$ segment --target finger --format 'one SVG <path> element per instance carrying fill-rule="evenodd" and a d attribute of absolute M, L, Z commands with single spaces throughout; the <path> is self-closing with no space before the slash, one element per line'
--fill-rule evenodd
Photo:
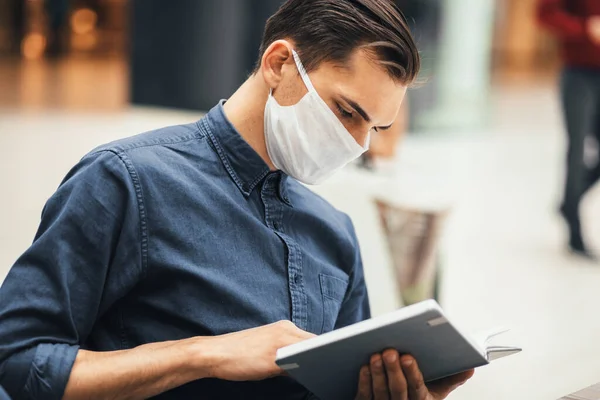
<path fill-rule="evenodd" d="M 415 359 L 409 356 L 403 356 L 401 362 L 402 368 L 406 378 L 408 386 L 409 398 L 412 400 L 424 400 L 428 398 L 429 392 L 424 382 L 424 379 Z"/>
<path fill-rule="evenodd" d="M 434 382 L 430 385 L 430 392 L 434 393 L 440 397 L 446 397 L 453 391 L 470 379 L 474 374 L 474 370 L 470 370 L 465 372 L 445 378 L 441 380 Z"/>
<path fill-rule="evenodd" d="M 372 395 L 372 386 L 371 375 L 369 366 L 363 366 L 360 371 L 359 376 L 359 382 L 357 395 L 356 400 L 370 400 Z"/>
<path fill-rule="evenodd" d="M 389 400 L 389 395 L 387 381 L 383 364 L 382 358 L 380 354 L 375 354 L 377 355 L 372 356 L 370 365 L 372 380 L 372 387 L 374 398 L 376 400 Z"/>
<path fill-rule="evenodd" d="M 400 366 L 400 358 L 398 352 L 395 350 L 387 350 L 383 353 L 384 365 L 385 365 L 389 391 L 389 395 L 392 400 L 408 400 L 407 382 L 403 372 Z"/>

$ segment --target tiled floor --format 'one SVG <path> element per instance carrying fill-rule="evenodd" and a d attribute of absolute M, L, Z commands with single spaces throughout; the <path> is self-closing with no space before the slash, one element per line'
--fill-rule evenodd
<path fill-rule="evenodd" d="M 443 305 L 451 316 L 468 331 L 498 325 L 514 328 L 505 340 L 523 347 L 524 352 L 478 371 L 474 379 L 451 398 L 458 400 L 553 400 L 600 381 L 600 319 L 597 315 L 600 304 L 600 266 L 573 259 L 563 251 L 563 227 L 555 212 L 562 173 L 563 143 L 554 91 L 550 86 L 505 88 L 495 94 L 492 128 L 478 132 L 408 139 L 402 156 L 407 165 L 426 166 L 429 174 L 440 174 L 437 180 L 454 201 L 455 207 L 445 236 Z M 197 118 L 197 114 L 162 110 L 105 108 L 92 112 L 80 107 L 50 109 L 43 105 L 18 109 L 6 100 L 0 111 L 0 282 L 14 261 L 30 242 L 35 232 L 42 206 L 69 168 L 87 151 L 101 143 L 163 125 L 188 122 Z M 588 195 L 585 205 L 586 228 L 595 245 L 600 247 L 600 188 Z"/>
<path fill-rule="evenodd" d="M 600 282 L 600 266 L 576 260 L 563 251 L 564 228 L 556 213 L 562 177 L 563 139 L 553 89 L 544 87 L 512 90 L 499 93 L 494 111 L 495 127 L 461 150 L 468 162 L 460 184 L 462 191 L 448 233 L 446 245 L 446 278 L 444 284 L 444 305 L 451 315 L 472 328 L 501 324 L 514 329 L 508 338 L 524 347 L 523 353 L 479 371 L 471 384 L 464 387 L 456 399 L 555 399 L 600 381 L 600 320 L 596 317 L 600 304 L 597 293 Z M 585 200 L 585 228 L 594 245 L 598 246 L 600 238 L 600 192 L 597 187 Z"/>

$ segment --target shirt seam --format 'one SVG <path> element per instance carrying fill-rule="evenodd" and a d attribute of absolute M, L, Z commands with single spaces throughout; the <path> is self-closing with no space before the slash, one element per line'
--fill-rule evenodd
<path fill-rule="evenodd" d="M 198 139 L 204 139 L 205 135 L 199 130 L 196 124 L 196 129 L 193 133 L 178 137 L 172 138 L 161 138 L 155 139 L 151 141 L 143 141 L 126 145 L 119 144 L 112 147 L 102 147 L 91 153 L 92 154 L 99 152 L 106 151 L 110 151 L 116 154 L 119 152 L 125 152 L 136 149 L 163 145 L 176 144 L 182 143 L 193 140 Z"/>
<path fill-rule="evenodd" d="M 146 277 L 148 266 L 147 267 L 148 251 L 148 242 L 147 219 L 145 206 L 142 189 L 136 169 L 132 162 L 124 151 L 118 151 L 115 149 L 108 149 L 99 151 L 100 152 L 104 151 L 112 153 L 119 158 L 119 159 L 123 164 L 134 187 L 136 194 L 136 204 L 137 202 L 140 224 L 140 241 L 142 256 L 142 269 L 141 271 L 142 279 Z"/>
<path fill-rule="evenodd" d="M 158 146 L 174 144 L 180 144 L 199 139 L 203 139 L 202 137 L 192 136 L 188 136 L 184 137 L 178 138 L 179 140 L 166 141 L 162 141 L 155 143 L 148 143 L 140 144 L 140 145 L 128 148 L 124 148 L 122 151 L 124 152 L 138 149 L 139 148 L 144 148 Z"/>
<path fill-rule="evenodd" d="M 267 169 L 262 173 L 257 175 L 252 182 L 242 181 L 242 180 L 229 161 L 220 143 L 213 133 L 211 128 L 205 117 L 203 119 L 197 122 L 198 129 L 205 131 L 206 135 L 210 137 L 210 142 L 213 144 L 214 148 L 228 173 L 245 196 L 249 196 L 251 192 L 264 177 L 268 175 L 269 171 Z"/>
<path fill-rule="evenodd" d="M 211 139 L 211 141 L 215 147 L 216 152 L 224 165 L 226 169 L 240 189 L 245 194 L 250 191 L 244 188 L 244 184 L 241 180 L 238 175 L 232 167 L 229 161 L 225 155 L 223 150 L 219 142 L 213 137 L 212 132 L 206 121 L 206 118 L 204 118 L 198 122 L 202 125 L 198 129 L 204 128 L 207 134 Z"/>
<path fill-rule="evenodd" d="M 117 307 L 117 310 L 120 328 L 120 335 L 119 335 L 121 350 L 129 348 L 127 334 L 124 320 L 123 311 L 121 307 Z"/>
<path fill-rule="evenodd" d="M 360 252 L 360 245 L 353 222 L 349 215 L 345 213 L 341 214 L 346 218 L 348 225 L 348 231 L 351 237 L 351 242 L 353 246 L 354 252 L 353 264 L 348 277 L 348 286 L 344 298 L 343 303 L 346 303 L 351 297 L 353 291 L 357 289 L 357 285 L 356 278 L 358 268 L 362 268 L 362 256 Z M 363 278 L 363 285 L 364 283 L 364 271 L 362 272 Z"/>

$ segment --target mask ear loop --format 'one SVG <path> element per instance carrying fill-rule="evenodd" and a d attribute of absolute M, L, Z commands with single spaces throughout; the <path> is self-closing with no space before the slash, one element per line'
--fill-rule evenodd
<path fill-rule="evenodd" d="M 370 130 L 367 134 L 367 137 L 365 141 L 365 144 L 362 146 L 365 151 L 368 151 L 370 147 L 371 137 L 371 132 Z"/>
<path fill-rule="evenodd" d="M 296 65 L 301 77 L 307 88 L 309 92 L 311 91 L 315 91 L 315 89 L 312 83 L 309 78 L 307 73 L 298 55 L 295 50 L 292 50 L 292 52 Z"/>

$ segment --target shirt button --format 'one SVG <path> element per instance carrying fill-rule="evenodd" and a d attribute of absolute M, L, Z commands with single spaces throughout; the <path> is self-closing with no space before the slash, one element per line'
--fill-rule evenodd
<path fill-rule="evenodd" d="M 295 284 L 299 284 L 300 282 L 300 276 L 299 274 L 295 274 L 293 277 L 293 280 Z"/>
<path fill-rule="evenodd" d="M 275 230 L 279 230 L 280 226 L 278 222 L 274 222 L 273 225 L 273 226 Z"/>

